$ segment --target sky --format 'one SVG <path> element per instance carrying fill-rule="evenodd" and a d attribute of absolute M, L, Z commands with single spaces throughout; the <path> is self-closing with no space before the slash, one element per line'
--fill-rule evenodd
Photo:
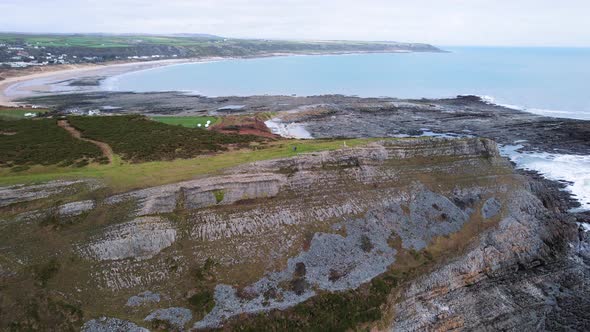
<path fill-rule="evenodd" d="M 537 46 L 590 46 L 590 0 L 354 0 L 156 0 L 0 0 L 0 31 L 58 33 L 81 32 L 130 33 L 205 33 L 237 38 L 348 40 L 382 40 L 406 42 L 420 42 L 442 45 Z"/>

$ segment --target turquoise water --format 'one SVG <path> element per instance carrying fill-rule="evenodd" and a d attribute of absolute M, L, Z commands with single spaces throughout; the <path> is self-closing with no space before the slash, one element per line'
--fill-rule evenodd
<path fill-rule="evenodd" d="M 287 95 L 299 95 L 340 94 L 368 97 L 386 96 L 404 98 L 442 98 L 465 94 L 473 94 L 492 97 L 495 103 L 517 106 L 535 113 L 573 118 L 590 119 L 590 48 L 520 48 L 448 47 L 449 53 L 368 54 L 328 56 L 298 56 L 224 61 L 205 63 L 174 65 L 125 74 L 107 79 L 104 84 L 105 89 L 120 91 L 189 91 L 209 96 L 280 94 Z"/>

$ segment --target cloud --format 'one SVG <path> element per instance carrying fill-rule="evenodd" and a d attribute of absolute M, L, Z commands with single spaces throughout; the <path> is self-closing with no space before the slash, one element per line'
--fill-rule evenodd
<path fill-rule="evenodd" d="M 388 0 L 321 0 L 170 0 L 164 1 L 108 0 L 93 1 L 87 0 L 1 0 L 0 11 L 3 15 L 0 25 L 2 31 L 59 32 L 208 33 L 234 37 L 301 39 L 335 39 L 388 40 L 426 42 L 441 45 L 557 45 L 590 46 L 590 21 L 586 17 L 590 10 L 590 0 L 564 0 L 559 2 L 544 0 L 418 0 L 410 1 Z"/>

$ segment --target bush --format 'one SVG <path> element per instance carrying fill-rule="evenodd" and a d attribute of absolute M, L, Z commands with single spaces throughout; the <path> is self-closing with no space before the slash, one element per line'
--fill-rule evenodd
<path fill-rule="evenodd" d="M 207 312 L 213 309 L 215 303 L 213 291 L 209 289 L 204 289 L 189 298 L 188 301 L 191 305 L 200 310 L 206 311 Z"/>
<path fill-rule="evenodd" d="M 224 191 L 222 190 L 217 190 L 213 192 L 216 200 L 217 205 L 218 204 L 222 202 L 224 198 Z"/>
<path fill-rule="evenodd" d="M 373 248 L 374 247 L 371 241 L 368 236 L 364 235 L 362 235 L 361 238 L 361 249 L 366 252 L 370 252 Z"/>
<path fill-rule="evenodd" d="M 150 120 L 144 116 L 132 115 L 130 116 L 117 116 L 87 117 L 73 116 L 68 118 L 69 122 L 82 133 L 84 137 L 103 142 L 109 144 L 115 153 L 121 155 L 123 159 L 133 162 L 139 162 L 163 160 L 171 160 L 179 158 L 189 158 L 208 153 L 226 150 L 229 144 L 247 143 L 261 139 L 255 136 L 247 135 L 224 134 L 203 129 L 188 128 L 180 126 L 170 125 Z"/>
<path fill-rule="evenodd" d="M 60 268 L 60 265 L 56 258 L 52 258 L 50 261 L 44 264 L 36 266 L 34 269 L 35 278 L 41 287 L 46 287 L 49 280 L 57 274 Z"/>
<path fill-rule="evenodd" d="M 8 121 L 0 121 L 0 166 L 9 167 L 16 166 L 15 171 L 25 170 L 27 165 L 33 165 L 37 164 L 46 165 L 60 164 L 69 165 L 77 163 L 80 167 L 103 156 L 102 152 L 94 144 L 73 138 L 66 130 L 57 126 L 56 121 L 51 119 L 26 120 Z M 1 134 L 2 132 L 11 134 L 7 135 Z"/>

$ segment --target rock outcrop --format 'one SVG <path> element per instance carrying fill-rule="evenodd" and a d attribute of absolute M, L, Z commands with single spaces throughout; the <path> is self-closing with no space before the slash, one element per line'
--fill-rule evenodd
<path fill-rule="evenodd" d="M 590 308 L 590 301 L 586 295 L 590 291 L 589 241 L 588 231 L 578 228 L 576 224 L 559 216 L 547 214 L 539 199 L 532 197 L 512 200 L 509 205 L 510 217 L 503 220 L 498 227 L 481 234 L 477 243 L 468 252 L 429 274 L 413 282 L 399 296 L 399 302 L 394 306 L 395 317 L 390 327 L 392 331 L 450 330 L 454 329 L 477 330 L 519 330 L 530 331 L 587 330 L 590 326 L 590 320 L 587 313 Z"/>
<path fill-rule="evenodd" d="M 148 315 L 144 320 L 150 322 L 165 322 L 165 329 L 176 330 L 183 330 L 185 326 L 192 318 L 192 313 L 190 309 L 185 308 L 173 307 L 174 308 L 160 309 L 156 310 Z"/>
<path fill-rule="evenodd" d="M 131 322 L 115 318 L 102 317 L 100 318 L 91 320 L 85 323 L 82 327 L 82 332 L 149 332 L 149 330 L 141 327 Z"/>
<path fill-rule="evenodd" d="M 65 195 L 81 191 L 80 189 L 95 190 L 103 185 L 99 182 L 94 180 L 87 180 L 65 181 L 58 180 L 36 185 L 17 185 L 4 187 L 0 187 L 0 207 L 4 207 L 14 203 L 25 202 L 42 199 L 55 197 L 61 195 Z"/>
<path fill-rule="evenodd" d="M 173 244 L 176 238 L 177 231 L 170 222 L 158 217 L 141 217 L 127 223 L 112 226 L 106 229 L 103 235 L 83 247 L 82 251 L 91 257 L 100 260 L 116 260 L 128 258 L 133 258 L 138 260 L 151 258 L 162 250 Z"/>

